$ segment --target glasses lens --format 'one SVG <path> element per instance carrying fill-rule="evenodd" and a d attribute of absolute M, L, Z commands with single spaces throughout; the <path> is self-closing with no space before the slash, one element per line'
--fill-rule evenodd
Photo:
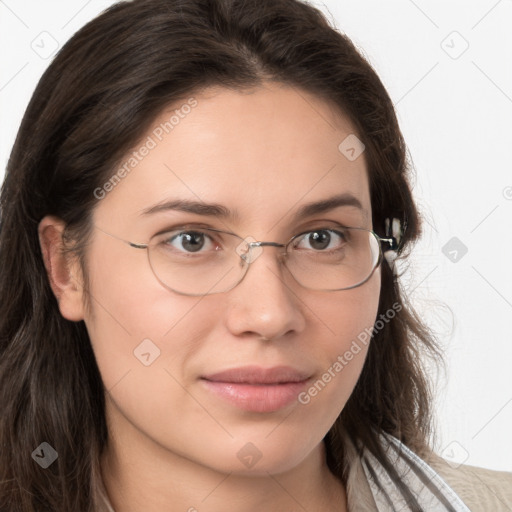
<path fill-rule="evenodd" d="M 224 292 L 229 290 L 239 282 L 251 261 L 248 257 L 248 245 L 235 235 L 202 228 L 187 229 L 183 228 L 158 235 L 152 239 L 148 247 L 150 264 L 157 278 L 168 288 L 179 293 L 190 295 L 200 295 Z M 380 248 L 378 239 L 372 232 L 364 229 L 337 227 L 314 230 L 293 239 L 289 245 L 286 265 L 289 271 L 299 283 L 307 288 L 319 290 L 337 290 L 355 287 L 367 280 L 379 262 Z"/>
<path fill-rule="evenodd" d="M 380 250 L 380 243 L 377 237 L 372 232 L 365 229 L 337 227 L 333 228 L 315 230 L 296 238 L 288 249 L 289 256 L 287 266 L 298 282 L 307 288 L 319 290 L 336 290 L 352 288 L 361 284 L 369 278 L 379 262 Z"/>
<path fill-rule="evenodd" d="M 157 278 L 167 287 L 179 293 L 191 295 L 201 295 L 226 291 L 235 285 L 242 275 L 243 262 L 235 251 L 235 246 L 241 241 L 235 236 L 206 229 L 182 229 L 160 234 L 153 238 L 148 246 L 150 264 Z"/>

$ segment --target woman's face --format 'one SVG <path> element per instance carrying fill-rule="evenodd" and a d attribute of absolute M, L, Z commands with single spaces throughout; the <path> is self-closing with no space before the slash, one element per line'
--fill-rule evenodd
<path fill-rule="evenodd" d="M 356 354 L 352 343 L 365 328 L 371 328 L 376 318 L 380 286 L 379 269 L 364 285 L 350 290 L 330 292 L 303 289 L 278 262 L 279 249 L 266 246 L 252 263 L 243 281 L 230 291 L 202 297 L 181 295 L 164 287 L 151 271 L 146 250 L 135 249 L 96 229 L 87 256 L 92 312 L 83 314 L 107 393 L 107 418 L 116 437 L 136 456 L 139 445 L 165 456 L 178 456 L 224 472 L 276 473 L 295 467 L 317 448 L 346 403 L 358 379 L 368 349 L 362 344 Z M 284 242 L 305 229 L 332 222 L 371 229 L 371 208 L 364 152 L 360 157 L 338 147 L 353 131 L 352 126 L 318 98 L 290 87 L 268 83 L 247 93 L 215 87 L 162 113 L 140 143 L 124 177 L 98 200 L 93 222 L 99 228 L 131 242 L 146 243 L 158 232 L 184 223 L 220 229 L 262 241 Z M 176 199 L 221 205 L 238 215 L 224 218 L 174 209 L 143 213 L 152 206 Z M 296 213 L 306 204 L 326 200 L 340 194 L 352 195 L 362 206 L 342 205 L 298 220 Z M 276 371 L 277 380 L 308 379 L 300 384 L 261 384 L 265 376 L 257 370 L 289 366 L 292 376 Z M 204 378 L 223 371 L 242 369 L 214 383 Z M 330 375 L 313 392 L 308 391 L 331 367 Z M 184 251 L 188 246 L 176 240 L 172 248 Z M 203 250 L 214 250 L 208 243 Z"/>

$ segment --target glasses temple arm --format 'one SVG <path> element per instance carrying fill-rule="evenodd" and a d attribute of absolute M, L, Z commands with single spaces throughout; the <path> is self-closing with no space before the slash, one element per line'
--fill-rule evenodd
<path fill-rule="evenodd" d="M 132 247 L 140 249 L 146 249 L 148 246 L 148 244 L 135 243 L 121 238 L 111 233 L 106 231 L 99 227 L 95 225 L 94 227 L 99 230 L 115 239 L 116 239 L 125 243 Z"/>

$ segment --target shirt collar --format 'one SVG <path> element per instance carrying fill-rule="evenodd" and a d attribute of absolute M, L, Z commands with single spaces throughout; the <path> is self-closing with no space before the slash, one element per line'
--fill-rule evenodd
<path fill-rule="evenodd" d="M 346 460 L 344 461 L 347 478 L 347 496 L 349 512 L 388 512 L 393 509 L 407 512 L 418 509 L 412 507 L 411 500 L 404 496 L 396 484 L 396 477 L 390 475 L 385 468 L 367 448 L 362 448 L 362 455 L 359 456 L 355 446 L 345 433 L 344 446 Z M 438 473 L 421 458 L 395 437 L 383 432 L 378 435 L 387 458 L 401 480 L 416 500 L 421 510 L 435 510 L 439 512 L 471 512 L 455 492 Z"/>

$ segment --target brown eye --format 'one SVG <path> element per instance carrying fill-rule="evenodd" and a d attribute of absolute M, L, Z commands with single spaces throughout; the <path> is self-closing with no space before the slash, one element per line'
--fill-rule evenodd
<path fill-rule="evenodd" d="M 173 232 L 165 234 L 162 239 L 162 243 L 167 247 L 177 250 L 178 252 L 189 253 L 207 252 L 209 250 L 214 246 L 212 238 L 207 234 L 200 231 L 182 231 L 180 232 Z"/>
<path fill-rule="evenodd" d="M 346 234 L 338 230 L 324 229 L 318 229 L 303 235 L 295 245 L 296 248 L 305 249 L 312 249 L 316 251 L 323 251 L 327 249 L 339 249 L 347 240 Z"/>

